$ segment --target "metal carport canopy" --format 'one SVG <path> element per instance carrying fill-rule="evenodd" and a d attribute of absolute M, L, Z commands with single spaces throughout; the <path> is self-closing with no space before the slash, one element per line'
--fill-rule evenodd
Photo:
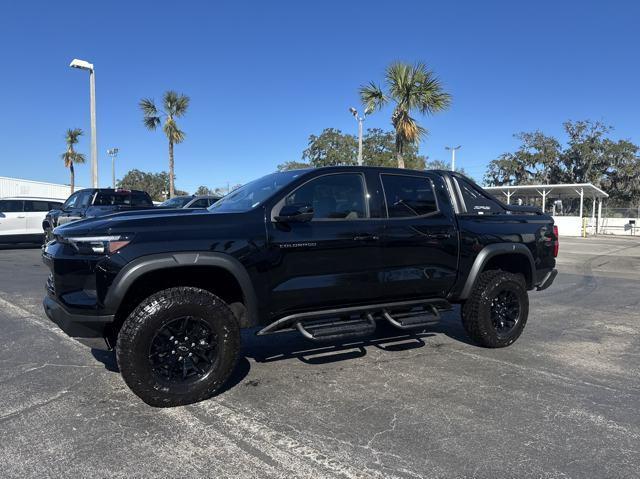
<path fill-rule="evenodd" d="M 593 199 L 593 204 L 592 215 L 595 220 L 596 200 L 598 200 L 597 216 L 598 224 L 600 223 L 602 204 L 602 199 L 610 197 L 607 193 L 590 183 L 582 183 L 578 184 L 556 184 L 503 186 L 487 187 L 483 188 L 490 193 L 497 197 L 500 192 L 505 196 L 508 204 L 510 204 L 511 197 L 515 194 L 519 194 L 536 193 L 542 197 L 542 210 L 546 211 L 546 200 L 548 195 L 562 195 L 575 198 L 580 198 L 579 218 L 583 217 L 583 206 L 585 194 Z"/>
<path fill-rule="evenodd" d="M 580 197 L 580 191 L 582 190 L 583 194 L 591 197 L 600 198 L 609 198 L 608 194 L 599 188 L 590 183 L 583 183 L 579 184 L 552 184 L 504 186 L 484 187 L 485 190 L 494 194 L 500 192 L 509 197 L 516 193 L 537 193 L 542 196 L 546 196 L 551 193 L 573 197 Z"/>

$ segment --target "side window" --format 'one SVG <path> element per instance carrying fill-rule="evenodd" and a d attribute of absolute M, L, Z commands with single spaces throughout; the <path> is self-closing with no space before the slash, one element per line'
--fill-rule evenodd
<path fill-rule="evenodd" d="M 188 207 L 191 208 L 206 208 L 209 206 L 209 202 L 206 198 L 202 198 L 195 201 Z"/>
<path fill-rule="evenodd" d="M 67 209 L 74 208 L 78 199 L 79 193 L 75 193 L 68 198 L 63 205 L 63 209 Z"/>
<path fill-rule="evenodd" d="M 146 195 L 142 193 L 132 193 L 131 198 L 131 205 L 135 207 L 148 206 L 152 206 L 153 204 L 149 197 Z"/>
<path fill-rule="evenodd" d="M 76 207 L 82 208 L 86 208 L 91 205 L 90 204 L 93 193 L 91 192 L 81 192 L 77 201 Z"/>
<path fill-rule="evenodd" d="M 486 193 L 464 180 L 458 178 L 454 178 L 460 190 L 461 195 L 465 205 L 466 210 L 466 214 L 479 215 L 498 214 L 504 212 L 504 208 Z"/>
<path fill-rule="evenodd" d="M 312 180 L 298 188 L 285 199 L 285 204 L 310 204 L 314 210 L 313 220 L 340 219 L 349 220 L 367 217 L 364 182 L 362 175 L 355 173 L 342 173 L 322 176 Z"/>
<path fill-rule="evenodd" d="M 2 200 L 0 203 L 0 212 L 7 213 L 23 212 L 23 200 Z"/>
<path fill-rule="evenodd" d="M 48 204 L 48 202 L 44 201 L 25 201 L 25 211 L 30 212 L 45 212 L 49 211 Z"/>
<path fill-rule="evenodd" d="M 62 207 L 62 203 L 58 202 L 51 202 L 49 203 L 48 204 L 48 210 L 59 209 Z"/>
<path fill-rule="evenodd" d="M 438 208 L 432 183 L 430 179 L 425 177 L 385 174 L 381 176 L 389 218 L 399 218 L 406 217 L 421 216 L 437 212 Z"/>

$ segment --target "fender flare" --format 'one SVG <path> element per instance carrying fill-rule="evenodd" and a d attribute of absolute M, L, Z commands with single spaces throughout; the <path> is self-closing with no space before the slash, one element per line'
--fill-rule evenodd
<path fill-rule="evenodd" d="M 241 288 L 250 324 L 258 323 L 258 306 L 255 291 L 250 278 L 244 266 L 235 258 L 227 254 L 211 252 L 182 252 L 180 253 L 163 253 L 143 256 L 129 263 L 117 274 L 110 287 L 104 302 L 105 308 L 114 312 L 118 310 L 128 291 L 135 281 L 143 275 L 153 271 L 190 266 L 211 266 L 225 269 L 234 276 Z"/>
<path fill-rule="evenodd" d="M 486 246 L 479 252 L 474 261 L 466 281 L 458 299 L 464 300 L 469 297 L 477 279 L 490 259 L 496 256 L 503 255 L 511 255 L 516 254 L 525 256 L 528 260 L 530 267 L 530 276 L 535 282 L 535 264 L 533 256 L 530 250 L 523 243 L 499 243 Z M 528 289 L 532 289 L 532 284 L 527 284 Z"/>

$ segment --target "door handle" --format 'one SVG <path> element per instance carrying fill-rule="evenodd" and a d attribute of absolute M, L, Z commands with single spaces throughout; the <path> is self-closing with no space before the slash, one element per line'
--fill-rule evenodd
<path fill-rule="evenodd" d="M 449 233 L 435 233 L 431 234 L 427 234 L 426 237 L 429 239 L 447 239 L 451 238 L 451 234 Z"/>
<path fill-rule="evenodd" d="M 372 234 L 362 234 L 358 235 L 355 235 L 353 238 L 354 241 L 377 241 L 379 238 L 379 236 Z"/>
<path fill-rule="evenodd" d="M 24 215 L 20 215 L 16 217 L 19 219 L 23 219 L 27 217 Z"/>

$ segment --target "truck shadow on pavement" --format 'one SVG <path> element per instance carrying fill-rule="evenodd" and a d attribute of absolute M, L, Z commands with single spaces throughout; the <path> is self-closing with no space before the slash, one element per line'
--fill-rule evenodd
<path fill-rule="evenodd" d="M 242 350 L 235 370 L 219 394 L 236 386 L 247 376 L 251 368 L 249 358 L 259 363 L 267 363 L 295 359 L 309 365 L 319 365 L 358 359 L 367 355 L 368 348 L 376 348 L 392 354 L 422 348 L 429 345 L 430 339 L 443 335 L 461 343 L 472 344 L 463 329 L 458 314 L 452 312 L 444 316 L 440 324 L 421 331 L 403 331 L 381 322 L 375 333 L 369 337 L 340 342 L 322 343 L 314 342 L 304 338 L 296 332 L 286 332 L 263 336 L 255 335 L 259 328 L 246 329 L 242 333 Z M 103 364 L 108 371 L 119 373 L 115 352 L 91 349 L 95 359 Z M 442 344 L 438 342 L 430 345 L 437 348 Z"/>

